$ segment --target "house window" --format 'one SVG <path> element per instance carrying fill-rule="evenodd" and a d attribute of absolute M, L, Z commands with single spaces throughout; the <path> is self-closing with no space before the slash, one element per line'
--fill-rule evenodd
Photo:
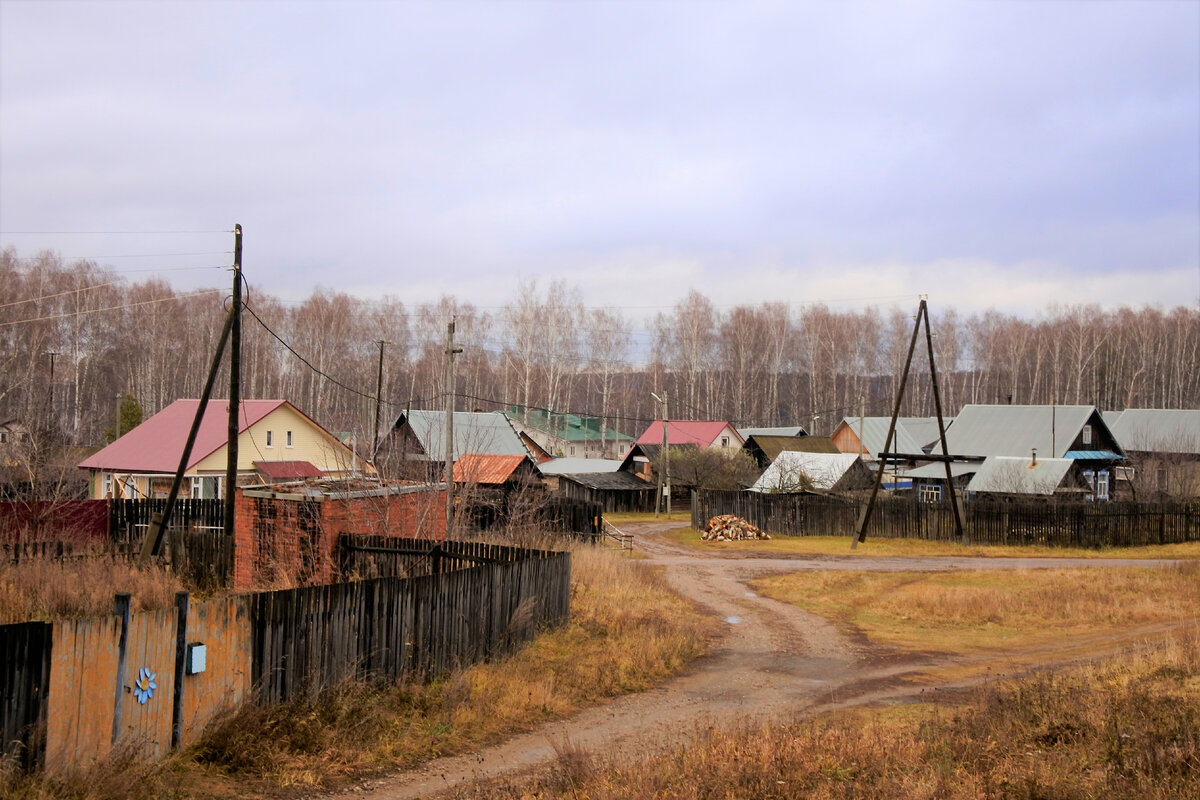
<path fill-rule="evenodd" d="M 102 489 L 101 498 L 107 498 L 112 497 L 113 487 L 113 476 L 109 473 L 104 473 L 102 479 Z"/>
<path fill-rule="evenodd" d="M 0 444 L 7 443 L 8 439 L 8 433 L 5 431 L 0 431 Z"/>
<path fill-rule="evenodd" d="M 569 451 L 570 456 L 575 456 L 575 448 L 574 446 L 570 446 Z"/>
<path fill-rule="evenodd" d="M 273 431 L 269 430 L 266 433 L 265 447 L 269 448 L 273 447 Z"/>
<path fill-rule="evenodd" d="M 293 448 L 293 431 L 288 430 L 286 433 L 286 448 Z"/>
<path fill-rule="evenodd" d="M 1092 445 L 1093 441 L 1093 435 L 1092 426 L 1089 424 L 1083 426 L 1082 435 L 1082 445 Z"/>
<path fill-rule="evenodd" d="M 920 484 L 919 489 L 919 500 L 923 503 L 933 504 L 941 501 L 942 486 L 935 484 Z"/>
<path fill-rule="evenodd" d="M 721 437 L 721 446 L 726 448 L 729 444 L 729 437 Z"/>
<path fill-rule="evenodd" d="M 1110 499 L 1110 472 L 1106 470 L 1097 471 L 1087 470 L 1082 473 L 1086 486 L 1090 493 L 1085 496 L 1087 501 L 1102 500 L 1106 501 Z"/>

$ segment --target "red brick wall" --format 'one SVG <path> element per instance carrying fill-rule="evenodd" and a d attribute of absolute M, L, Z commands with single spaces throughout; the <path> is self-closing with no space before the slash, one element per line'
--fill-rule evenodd
<path fill-rule="evenodd" d="M 304 584 L 326 583 L 332 580 L 337 558 L 338 537 L 343 533 L 400 536 L 445 540 L 445 490 L 427 490 L 384 496 L 345 499 L 289 500 L 246 496 L 239 488 L 235 504 L 236 523 L 233 580 L 233 590 L 241 590 L 268 583 Z"/>

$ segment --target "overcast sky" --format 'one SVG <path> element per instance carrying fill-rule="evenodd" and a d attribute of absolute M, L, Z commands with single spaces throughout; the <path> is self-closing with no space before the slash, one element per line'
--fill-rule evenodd
<path fill-rule="evenodd" d="M 303 299 L 319 285 L 366 297 L 389 294 L 414 304 L 450 294 L 486 307 L 512 301 L 519 279 L 563 279 L 580 288 L 589 306 L 668 308 L 694 287 L 722 306 L 764 300 L 856 306 L 912 303 L 925 292 L 932 306 L 1034 313 L 1052 303 L 1196 305 L 1200 300 L 1200 1 L 1115 2 L 514 2 L 0 2 L 0 245 L 94 258 L 135 280 L 159 274 L 181 289 L 225 284 L 232 234 L 155 232 L 245 230 L 244 268 L 251 285 L 286 299 Z"/>

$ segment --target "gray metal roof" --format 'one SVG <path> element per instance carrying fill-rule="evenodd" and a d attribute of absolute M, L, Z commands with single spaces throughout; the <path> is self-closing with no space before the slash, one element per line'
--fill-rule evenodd
<path fill-rule="evenodd" d="M 1048 405 L 966 405 L 946 431 L 950 454 L 958 456 L 996 456 L 1029 457 L 1033 448 L 1037 449 L 1039 458 L 1062 458 L 1094 414 L 1098 423 L 1104 425 L 1093 405 L 1052 406 Z M 930 452 L 941 454 L 940 442 Z"/>
<path fill-rule="evenodd" d="M 860 426 L 860 417 L 845 417 L 842 422 L 859 437 L 861 428 L 861 439 L 866 451 L 863 457 L 872 460 L 878 458 L 878 453 L 883 452 L 887 441 L 887 435 L 891 422 L 891 417 L 864 417 Z M 897 420 L 897 425 L 893 442 L 889 452 L 896 453 L 923 453 L 920 443 L 909 432 L 901 420 Z"/>
<path fill-rule="evenodd" d="M 624 461 L 620 459 L 559 458 L 558 458 L 539 464 L 540 471 L 545 475 L 566 475 L 616 472 Z"/>
<path fill-rule="evenodd" d="M 591 489 L 604 490 L 614 490 L 644 492 L 652 492 L 656 490 L 656 485 L 643 480 L 628 472 L 620 472 L 608 473 L 591 473 L 567 475 L 561 475 L 559 480 L 568 480 Z"/>
<path fill-rule="evenodd" d="M 899 478 L 920 479 L 945 479 L 945 468 L 943 463 L 937 462 L 924 465 L 899 473 Z M 963 475 L 974 474 L 979 470 L 982 462 L 951 462 L 951 477 L 959 477 Z"/>
<path fill-rule="evenodd" d="M 1051 495 L 1060 486 L 1074 463 L 1074 459 L 1060 458 L 1038 458 L 1035 463 L 1028 457 L 991 456 L 984 461 L 966 487 L 967 491 L 1012 494 L 1028 494 Z"/>
<path fill-rule="evenodd" d="M 808 436 L 807 431 L 801 426 L 782 426 L 780 427 L 756 427 L 736 428 L 737 432 L 744 439 L 748 439 L 751 435 L 764 436 L 776 436 L 797 437 Z"/>
<path fill-rule="evenodd" d="M 466 453 L 489 455 L 531 455 L 504 414 L 500 412 L 456 412 L 453 418 L 453 455 L 455 459 Z M 446 417 L 444 411 L 414 410 L 407 413 L 407 419 L 410 427 L 428 458 L 435 461 L 444 460 L 444 450 Z"/>
<path fill-rule="evenodd" d="M 817 453 L 786 451 L 780 453 L 749 490 L 761 492 L 796 490 L 801 474 L 811 480 L 813 489 L 824 490 L 832 489 L 860 459 L 857 455 L 841 453 Z"/>
<path fill-rule="evenodd" d="M 1200 410 L 1176 409 L 1126 409 L 1109 428 L 1123 449 L 1144 452 L 1191 454 L 1200 454 Z"/>

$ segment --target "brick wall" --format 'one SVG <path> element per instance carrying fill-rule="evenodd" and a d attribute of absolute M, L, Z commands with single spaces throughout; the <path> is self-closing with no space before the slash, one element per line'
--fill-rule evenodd
<path fill-rule="evenodd" d="M 405 487 L 397 493 L 355 493 L 363 496 L 319 495 L 301 498 L 294 494 L 255 489 L 248 496 L 245 489 L 238 489 L 235 505 L 236 519 L 233 590 L 243 590 L 266 583 L 295 585 L 327 583 L 333 580 L 337 561 L 338 537 L 343 533 L 379 535 L 445 540 L 445 489 Z"/>

